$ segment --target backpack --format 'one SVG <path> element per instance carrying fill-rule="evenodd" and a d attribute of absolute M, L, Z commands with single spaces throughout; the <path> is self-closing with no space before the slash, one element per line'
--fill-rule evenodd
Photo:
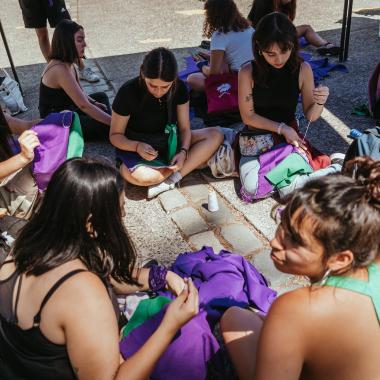
<path fill-rule="evenodd" d="M 380 121 L 380 61 L 379 61 L 369 80 L 368 88 L 369 104 L 369 109 L 372 116 L 375 120 Z"/>
<path fill-rule="evenodd" d="M 365 130 L 362 135 L 353 141 L 347 150 L 343 167 L 347 161 L 359 156 L 368 156 L 376 160 L 380 160 L 380 126 Z"/>
<path fill-rule="evenodd" d="M 8 108 L 11 114 L 11 115 L 15 115 L 20 112 L 24 112 L 28 109 L 25 105 L 23 99 L 18 83 L 10 77 L 8 73 L 4 69 L 0 69 L 3 73 L 3 75 L 0 75 L 0 102 L 4 104 L 6 108 Z"/>

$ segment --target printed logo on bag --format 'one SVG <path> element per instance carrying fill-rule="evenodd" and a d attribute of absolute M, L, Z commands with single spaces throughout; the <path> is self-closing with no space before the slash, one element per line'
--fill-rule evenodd
<path fill-rule="evenodd" d="M 231 84 L 227 83 L 223 83 L 217 87 L 218 95 L 219 93 L 219 98 L 220 98 L 225 95 L 231 95 L 230 92 L 230 91 L 232 88 Z"/>

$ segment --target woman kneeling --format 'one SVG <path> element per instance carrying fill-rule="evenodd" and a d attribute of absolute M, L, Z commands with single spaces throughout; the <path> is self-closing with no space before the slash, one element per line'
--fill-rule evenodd
<path fill-rule="evenodd" d="M 206 162 L 217 149 L 223 140 L 223 135 L 218 128 L 210 128 L 194 131 L 190 130 L 189 107 L 189 96 L 185 85 L 177 76 L 177 62 L 172 52 L 164 48 L 157 48 L 148 53 L 145 57 L 140 72 L 140 76 L 125 83 L 118 92 L 113 105 L 113 109 L 110 136 L 111 143 L 120 150 L 125 151 L 121 155 L 122 160 L 121 173 L 128 182 L 140 186 L 150 186 L 148 192 L 148 198 L 152 198 L 162 192 L 174 188 L 175 184 L 190 172 Z M 176 135 L 175 123 L 178 123 L 178 145 Z M 173 132 L 174 138 L 169 138 Z"/>

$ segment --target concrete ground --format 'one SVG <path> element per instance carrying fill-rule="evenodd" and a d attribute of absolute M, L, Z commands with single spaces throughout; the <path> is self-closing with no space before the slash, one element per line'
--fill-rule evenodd
<path fill-rule="evenodd" d="M 163 194 L 154 200 L 146 201 L 146 189 L 128 185 L 125 222 L 140 259 L 154 257 L 167 264 L 171 262 L 179 252 L 199 249 L 203 245 L 212 245 L 216 251 L 224 248 L 246 256 L 270 279 L 272 286 L 281 292 L 306 283 L 303 279 L 295 278 L 282 274 L 275 270 L 269 257 L 269 241 L 273 236 L 277 223 L 269 216 L 276 203 L 271 199 L 251 204 L 243 204 L 237 196 L 238 180 L 234 179 L 215 180 L 207 171 L 197 171 L 183 180 L 179 188 Z M 88 63 L 101 75 L 101 82 L 94 85 L 83 84 L 87 92 L 106 91 L 112 100 L 118 88 L 127 80 L 138 74 L 144 53 L 157 46 L 165 46 L 173 48 L 182 69 L 182 58 L 190 54 L 202 39 L 203 3 L 197 0 L 90 0 L 66 0 L 72 17 L 85 27 L 88 45 Z M 334 72 L 323 83 L 330 88 L 330 97 L 321 119 L 311 125 L 308 137 L 315 146 L 329 154 L 337 151 L 344 152 L 348 146 L 347 134 L 352 127 L 361 130 L 374 125 L 371 119 L 351 115 L 352 108 L 367 102 L 367 82 L 371 71 L 380 57 L 379 12 L 364 10 L 378 6 L 378 0 L 356 0 L 354 4 L 349 57 L 346 63 L 349 74 Z M 2 0 L 2 8 L 7 10 L 2 20 L 25 95 L 25 101 L 30 110 L 18 116 L 24 118 L 38 117 L 37 107 L 40 77 L 43 67 L 43 62 L 33 30 L 24 30 L 20 9 L 16 0 Z M 328 40 L 339 44 L 343 1 L 307 0 L 299 2 L 296 24 L 310 23 Z M 113 148 L 108 144 L 87 144 L 86 155 L 102 155 L 114 162 Z M 215 213 L 208 212 L 206 206 L 209 189 L 214 189 L 218 195 L 220 210 Z M 243 14 L 248 14 L 250 0 L 237 0 L 239 7 Z M 10 66 L 2 46 L 0 52 L 0 67 Z M 316 55 L 312 47 L 305 50 Z"/>

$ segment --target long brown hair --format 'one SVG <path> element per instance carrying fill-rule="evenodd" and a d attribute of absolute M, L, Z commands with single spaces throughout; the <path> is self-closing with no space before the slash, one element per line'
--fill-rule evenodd
<path fill-rule="evenodd" d="M 10 129 L 4 114 L 0 106 L 0 161 L 4 161 L 10 158 L 13 154 L 10 144 L 9 139 L 12 138 L 11 130 Z"/>
<path fill-rule="evenodd" d="M 290 20 L 283 14 L 278 12 L 274 12 L 265 16 L 261 19 L 253 36 L 252 43 L 252 47 L 254 55 L 253 70 L 252 69 L 254 83 L 255 82 L 265 85 L 270 68 L 262 53 L 274 44 L 278 44 L 278 45 L 282 51 L 291 50 L 291 53 L 287 63 L 286 63 L 293 73 L 298 68 L 301 62 L 301 59 L 299 55 L 299 46 L 296 28 Z"/>
<path fill-rule="evenodd" d="M 206 19 L 205 19 L 203 29 L 203 35 L 209 39 L 215 31 L 219 31 L 223 33 L 227 33 L 232 30 L 236 32 L 243 31 L 250 26 L 248 20 L 243 17 L 233 0 L 207 0 L 204 6 Z"/>
<path fill-rule="evenodd" d="M 251 21 L 253 27 L 256 28 L 259 21 L 266 15 L 275 11 L 283 13 L 292 21 L 294 21 L 296 14 L 296 0 L 291 0 L 291 2 L 284 5 L 281 0 L 254 0 L 247 18 Z"/>

